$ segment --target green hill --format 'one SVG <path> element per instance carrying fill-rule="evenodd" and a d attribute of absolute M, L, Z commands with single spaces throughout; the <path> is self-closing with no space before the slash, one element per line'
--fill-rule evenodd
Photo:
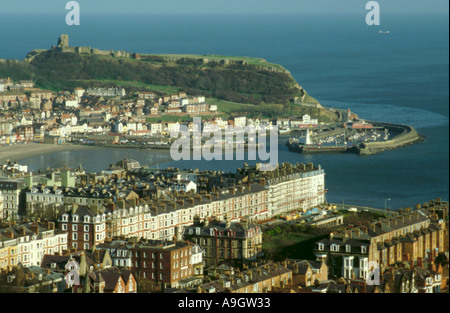
<path fill-rule="evenodd" d="M 4 61 L 0 63 L 0 76 L 16 79 L 33 79 L 39 87 L 53 90 L 57 90 L 86 85 L 94 81 L 127 86 L 145 87 L 159 91 L 184 90 L 192 94 L 202 94 L 210 98 L 215 98 L 234 102 L 251 104 L 270 103 L 287 103 L 296 99 L 306 99 L 311 103 L 317 103 L 314 99 L 308 96 L 304 90 L 300 87 L 287 70 L 278 65 L 268 63 L 262 59 L 242 57 L 203 56 L 185 55 L 143 55 L 138 58 L 124 57 L 116 57 L 109 55 L 101 55 L 90 53 L 78 53 L 64 52 L 60 49 L 52 49 L 35 52 L 29 62 L 25 61 Z"/>

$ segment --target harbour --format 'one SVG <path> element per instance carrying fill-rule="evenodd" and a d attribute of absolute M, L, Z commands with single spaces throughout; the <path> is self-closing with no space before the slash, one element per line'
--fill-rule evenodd
<path fill-rule="evenodd" d="M 290 137 L 286 143 L 291 151 L 303 153 L 354 153 L 361 155 L 373 154 L 389 150 L 403 147 L 406 145 L 420 142 L 425 138 L 419 134 L 416 129 L 410 126 L 397 124 L 377 122 L 363 123 L 363 127 L 359 129 L 338 128 L 321 132 L 317 132 L 312 135 L 308 128 L 304 136 Z"/>

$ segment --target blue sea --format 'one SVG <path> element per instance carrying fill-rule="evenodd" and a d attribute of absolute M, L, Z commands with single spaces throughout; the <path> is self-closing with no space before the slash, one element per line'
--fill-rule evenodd
<path fill-rule="evenodd" d="M 306 91 L 325 106 L 349 109 L 367 119 L 412 125 L 426 138 L 424 142 L 371 156 L 344 155 L 302 155 L 288 151 L 280 138 L 279 161 L 300 162 L 313 162 L 322 166 L 326 173 L 327 199 L 331 202 L 366 205 L 383 208 L 386 201 L 391 210 L 429 201 L 437 197 L 448 200 L 449 194 L 449 26 L 448 13 L 429 15 L 383 15 L 381 26 L 367 26 L 364 13 L 353 15 L 97 15 L 82 14 L 80 26 L 66 26 L 65 15 L 0 15 L 0 59 L 23 59 L 31 49 L 47 49 L 56 44 L 60 34 L 67 33 L 70 37 L 70 45 L 144 53 L 210 54 L 260 57 L 285 67 Z M 134 151 L 119 149 L 102 149 L 93 151 L 67 151 L 21 160 L 33 169 L 67 165 L 74 168 L 81 162 L 86 170 L 99 171 L 125 157 L 135 158 L 143 164 L 156 164 L 160 167 L 175 166 L 179 168 L 217 169 L 233 171 L 242 165 L 242 161 L 191 161 L 175 162 L 167 160 L 167 154 L 144 151 Z M 379 34 L 380 30 L 389 30 L 391 34 Z"/>

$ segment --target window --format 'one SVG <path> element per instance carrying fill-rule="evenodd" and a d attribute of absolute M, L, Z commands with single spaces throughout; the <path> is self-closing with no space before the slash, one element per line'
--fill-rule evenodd
<path fill-rule="evenodd" d="M 362 246 L 361 249 L 361 253 L 367 253 L 367 247 L 366 246 Z"/>
<path fill-rule="evenodd" d="M 73 224 L 72 227 L 72 231 L 78 231 L 78 229 L 77 224 Z"/>
<path fill-rule="evenodd" d="M 318 249 L 320 250 L 324 250 L 324 244 L 323 243 L 319 243 L 318 245 Z"/>
<path fill-rule="evenodd" d="M 351 252 L 351 246 L 350 245 L 346 245 L 346 252 Z"/>

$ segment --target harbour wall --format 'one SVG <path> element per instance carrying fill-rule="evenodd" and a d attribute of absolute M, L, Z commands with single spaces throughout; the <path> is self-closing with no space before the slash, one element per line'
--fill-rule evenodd
<path fill-rule="evenodd" d="M 392 132 L 400 132 L 398 135 L 391 139 L 386 141 L 376 142 L 369 142 L 361 144 L 358 150 L 358 155 L 370 155 L 374 154 L 388 150 L 395 149 L 406 145 L 415 143 L 423 140 L 423 136 L 419 135 L 419 134 L 415 128 L 411 126 L 395 124 L 375 122 L 370 122 L 376 127 L 382 127 L 386 128 Z"/>

